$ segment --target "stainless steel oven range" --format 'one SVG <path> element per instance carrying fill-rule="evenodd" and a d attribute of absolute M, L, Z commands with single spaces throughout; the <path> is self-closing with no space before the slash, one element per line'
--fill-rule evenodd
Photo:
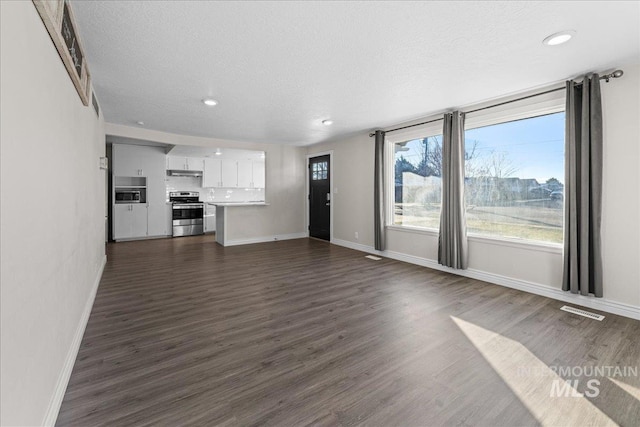
<path fill-rule="evenodd" d="M 172 204 L 172 215 L 173 237 L 196 235 L 204 234 L 204 203 L 199 201 L 199 192 L 169 192 L 169 200 Z"/>

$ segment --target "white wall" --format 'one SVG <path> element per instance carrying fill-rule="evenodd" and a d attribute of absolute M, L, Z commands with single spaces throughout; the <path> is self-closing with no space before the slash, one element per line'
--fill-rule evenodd
<path fill-rule="evenodd" d="M 97 118 L 93 108 L 83 106 L 62 62 L 32 2 L 4 2 L 0 3 L 1 26 L 0 96 L 1 204 L 0 211 L 1 247 L 0 263 L 1 335 L 0 353 L 1 405 L 0 425 L 40 425 L 55 418 L 76 352 L 105 258 L 105 172 L 99 169 L 99 157 L 105 155 L 103 121 Z"/>
<path fill-rule="evenodd" d="M 604 157 L 604 199 L 602 228 L 604 272 L 604 298 L 596 303 L 600 309 L 612 310 L 629 315 L 640 315 L 640 143 L 639 119 L 640 67 L 636 64 L 620 64 L 625 73 L 623 78 L 602 85 L 605 140 Z M 307 149 L 309 155 L 334 150 L 333 162 L 334 238 L 336 243 L 369 251 L 373 251 L 373 138 L 364 133 L 342 140 L 314 145 Z M 559 248 L 507 243 L 472 237 L 469 243 L 469 271 L 476 277 L 502 284 L 539 291 L 543 294 L 554 297 L 574 298 L 572 294 L 560 292 L 562 276 L 562 252 Z M 388 243 L 386 255 L 437 268 L 437 233 L 393 228 L 387 230 Z M 575 296 L 576 304 L 590 305 L 593 299 Z M 359 241 L 353 236 L 359 231 Z"/>
<path fill-rule="evenodd" d="M 308 148 L 308 154 L 312 155 L 318 153 L 333 151 L 331 169 L 332 203 L 334 219 L 333 224 L 333 239 L 349 241 L 373 247 L 374 243 L 373 202 L 374 204 L 373 183 L 374 175 L 373 170 L 374 158 L 373 139 L 368 137 L 368 134 L 362 134 L 343 140 L 315 145 Z M 355 240 L 355 232 L 360 236 Z"/>
<path fill-rule="evenodd" d="M 264 151 L 266 156 L 266 179 L 265 200 L 269 205 L 263 206 L 231 207 L 228 211 L 225 241 L 233 243 L 266 240 L 271 240 L 275 237 L 300 237 L 306 232 L 304 219 L 305 197 L 305 148 L 276 144 L 251 143 L 210 138 L 186 136 L 114 124 L 106 124 L 106 133 L 113 136 L 178 145 L 211 147 L 224 149 L 229 148 Z M 208 198 L 201 194 L 201 201 Z"/>
<path fill-rule="evenodd" d="M 602 84 L 603 117 L 604 121 L 604 156 L 602 242 L 604 261 L 604 298 L 640 306 L 640 64 L 623 64 L 619 67 L 624 70 L 624 76 L 607 84 Z"/>

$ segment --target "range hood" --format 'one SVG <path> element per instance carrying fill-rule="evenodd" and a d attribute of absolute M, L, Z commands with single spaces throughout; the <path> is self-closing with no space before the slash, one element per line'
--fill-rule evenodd
<path fill-rule="evenodd" d="M 187 170 L 167 170 L 167 175 L 170 176 L 194 177 L 202 177 L 203 175 L 203 171 Z"/>

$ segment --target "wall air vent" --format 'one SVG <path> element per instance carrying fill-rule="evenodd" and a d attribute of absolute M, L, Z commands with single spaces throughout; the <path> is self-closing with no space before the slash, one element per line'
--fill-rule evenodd
<path fill-rule="evenodd" d="M 604 316 L 593 313 L 583 310 L 572 307 L 566 306 L 566 305 L 562 307 L 561 306 L 561 310 L 575 314 L 585 317 L 600 321 L 601 321 L 606 317 Z"/>

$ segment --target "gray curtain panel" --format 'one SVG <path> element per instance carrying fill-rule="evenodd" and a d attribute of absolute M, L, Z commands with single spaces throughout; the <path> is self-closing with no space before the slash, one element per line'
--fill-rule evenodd
<path fill-rule="evenodd" d="M 385 132 L 378 130 L 375 134 L 374 187 L 374 235 L 375 249 L 382 251 L 386 249 L 385 214 L 385 208 L 384 161 L 384 148 Z"/>
<path fill-rule="evenodd" d="M 603 139 L 600 86 L 598 74 L 586 75 L 581 85 L 571 81 L 567 81 L 565 145 L 565 205 L 563 290 L 584 295 L 593 294 L 597 297 L 603 297 L 601 246 L 600 225 L 601 227 Z"/>
<path fill-rule="evenodd" d="M 464 113 L 454 112 L 444 115 L 442 158 L 442 203 L 440 223 L 438 254 L 438 262 L 442 265 L 459 269 L 467 269 L 468 245 L 467 239 L 464 194 L 465 150 L 464 143 Z"/>

